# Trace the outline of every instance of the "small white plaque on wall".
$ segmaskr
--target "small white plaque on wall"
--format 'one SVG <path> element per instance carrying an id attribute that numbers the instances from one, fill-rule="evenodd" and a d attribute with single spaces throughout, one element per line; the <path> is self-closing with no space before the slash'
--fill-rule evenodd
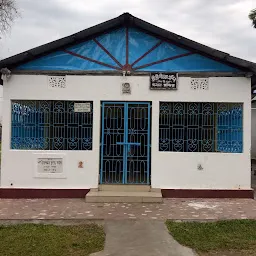
<path id="1" fill-rule="evenodd" d="M 122 94 L 131 94 L 131 87 L 130 83 L 122 83 Z"/>
<path id="2" fill-rule="evenodd" d="M 91 112 L 91 104 L 89 103 L 74 103 L 74 112 L 84 112 L 88 113 Z"/>
<path id="3" fill-rule="evenodd" d="M 37 165 L 38 169 L 37 172 L 39 173 L 43 173 L 47 174 L 52 173 L 63 173 L 63 159 L 61 158 L 38 158 Z"/>
<path id="4" fill-rule="evenodd" d="M 34 154 L 35 156 L 34 162 L 35 164 L 35 177 L 38 178 L 51 178 L 55 179 L 62 178 L 66 178 L 65 167 L 65 159 L 63 154 L 43 154 L 38 153 L 40 154 Z"/>

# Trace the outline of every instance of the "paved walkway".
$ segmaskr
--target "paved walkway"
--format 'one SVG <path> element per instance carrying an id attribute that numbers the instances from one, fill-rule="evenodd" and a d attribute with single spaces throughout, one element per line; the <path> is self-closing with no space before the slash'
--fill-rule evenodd
<path id="1" fill-rule="evenodd" d="M 169 219 L 192 220 L 205 220 L 228 219 L 256 219 L 256 200 L 250 199 L 164 199 L 164 202 L 160 204 L 140 203 L 87 203 L 82 199 L 0 199 L 0 219 L 4 220 L 11 219 L 51 219 L 55 220 L 60 219 L 99 219 L 109 220 L 113 219 L 117 220 L 130 219 L 140 219 L 163 220 Z"/>
<path id="2" fill-rule="evenodd" d="M 168 232 L 164 222 L 160 221 L 153 221 L 137 220 L 133 221 L 129 220 L 115 221 L 114 220 L 105 222 L 106 240 L 104 251 L 93 254 L 91 256 L 160 256 L 193 256 L 197 255 L 190 249 L 182 246 L 172 238 L 172 237 Z"/>

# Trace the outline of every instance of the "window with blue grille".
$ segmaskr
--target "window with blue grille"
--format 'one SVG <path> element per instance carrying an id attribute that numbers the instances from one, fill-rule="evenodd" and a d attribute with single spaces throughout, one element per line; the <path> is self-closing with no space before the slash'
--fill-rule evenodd
<path id="1" fill-rule="evenodd" d="M 241 153 L 243 150 L 243 103 L 211 103 L 189 102 L 160 102 L 159 125 L 159 151 L 186 152 L 220 152 Z"/>
<path id="2" fill-rule="evenodd" d="M 66 101 L 22 100 L 13 100 L 11 103 L 11 149 L 38 150 L 92 150 L 93 117 L 93 102 L 71 101 Z M 74 107 L 74 103 L 89 103 L 90 105 L 89 112 L 75 112 Z"/>

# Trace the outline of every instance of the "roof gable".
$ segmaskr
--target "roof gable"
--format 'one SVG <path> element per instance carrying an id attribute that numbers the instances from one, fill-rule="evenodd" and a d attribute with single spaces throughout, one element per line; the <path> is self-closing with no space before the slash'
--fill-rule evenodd
<path id="1" fill-rule="evenodd" d="M 192 50 L 189 50 L 158 38 L 133 27 L 123 27 L 125 26 L 95 37 L 82 43 L 76 44 L 28 62 L 17 67 L 18 70 L 91 70 L 95 71 L 114 70 L 147 71 L 191 72 L 198 71 L 235 72 L 240 70 L 199 54 Z"/>
<path id="2" fill-rule="evenodd" d="M 235 72 L 239 70 L 246 72 L 251 72 L 256 73 L 256 66 L 254 63 L 231 56 L 229 54 L 219 51 L 155 26 L 128 13 L 124 13 L 118 17 L 89 28 L 67 37 L 52 42 L 32 49 L 4 60 L 0 61 L 0 69 L 6 67 L 12 70 L 18 68 L 24 70 L 121 70 L 123 69 L 128 70 L 132 68 L 136 71 L 148 71 L 157 70 L 177 71 L 181 70 L 186 71 L 230 71 Z M 186 53 L 175 55 L 183 51 Z M 71 50 L 75 51 L 70 54 Z"/>

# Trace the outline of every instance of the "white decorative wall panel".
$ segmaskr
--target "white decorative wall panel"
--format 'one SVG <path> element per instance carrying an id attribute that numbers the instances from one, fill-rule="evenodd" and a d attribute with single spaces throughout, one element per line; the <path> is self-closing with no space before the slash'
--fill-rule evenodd
<path id="1" fill-rule="evenodd" d="M 49 88 L 57 88 L 62 89 L 66 88 L 66 76 L 48 76 L 48 84 Z"/>
<path id="2" fill-rule="evenodd" d="M 207 78 L 191 78 L 191 89 L 196 90 L 208 90 L 209 88 L 209 79 Z"/>

